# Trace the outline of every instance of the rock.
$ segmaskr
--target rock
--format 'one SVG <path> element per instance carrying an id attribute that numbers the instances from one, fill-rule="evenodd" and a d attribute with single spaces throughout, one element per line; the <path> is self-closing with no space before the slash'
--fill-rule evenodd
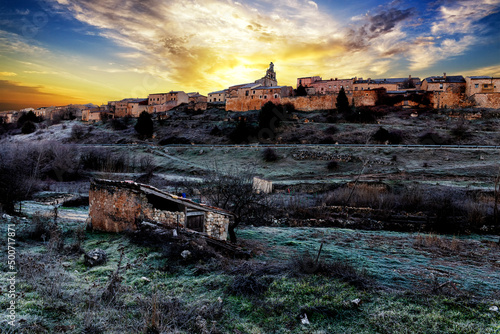
<path id="1" fill-rule="evenodd" d="M 151 282 L 151 279 L 148 278 L 143 276 L 142 278 L 141 276 L 141 280 L 148 282 Z"/>
<path id="2" fill-rule="evenodd" d="M 355 306 L 359 306 L 362 302 L 361 299 L 357 298 L 351 301 Z"/>
<path id="3" fill-rule="evenodd" d="M 103 264 L 107 261 L 107 255 L 105 251 L 101 249 L 98 248 L 88 252 L 88 253 L 84 254 L 84 264 L 89 267 L 92 267 Z"/>
<path id="4" fill-rule="evenodd" d="M 305 325 L 309 325 L 310 323 L 309 321 L 306 313 L 302 314 L 304 315 L 300 315 L 300 319 L 302 324 Z"/>
<path id="5" fill-rule="evenodd" d="M 190 258 L 192 254 L 191 253 L 189 250 L 184 250 L 183 252 L 182 250 L 181 256 L 185 259 L 189 258 L 189 256 Z"/>
<path id="6" fill-rule="evenodd" d="M 496 306 L 491 306 L 489 309 L 489 311 L 496 312 L 500 311 L 498 310 L 500 309 Z"/>

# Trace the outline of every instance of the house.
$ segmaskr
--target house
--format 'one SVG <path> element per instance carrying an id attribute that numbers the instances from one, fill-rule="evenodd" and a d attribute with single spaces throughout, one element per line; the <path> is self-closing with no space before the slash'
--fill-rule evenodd
<path id="1" fill-rule="evenodd" d="M 94 108 L 90 108 L 82 110 L 82 121 L 86 122 L 93 123 L 100 121 L 105 117 L 105 118 L 112 119 L 115 117 L 114 113 L 110 112 L 104 108 L 102 107 L 92 107 Z"/>
<path id="2" fill-rule="evenodd" d="M 148 99 L 131 99 L 127 104 L 127 116 L 138 118 L 143 111 L 149 112 L 148 111 Z"/>
<path id="3" fill-rule="evenodd" d="M 187 94 L 183 91 L 171 91 L 167 93 L 160 93 L 150 94 L 148 97 L 148 112 L 151 113 L 162 112 L 167 111 L 176 107 L 181 104 L 189 102 L 189 98 Z"/>
<path id="4" fill-rule="evenodd" d="M 311 83 L 309 87 L 314 88 L 314 94 L 338 94 L 343 87 L 347 94 L 348 93 L 353 90 L 353 83 L 355 79 L 339 79 L 335 78 L 335 79 L 332 78 L 328 80 L 319 80 Z"/>
<path id="5" fill-rule="evenodd" d="M 301 84 L 304 87 L 310 87 L 312 83 L 318 81 L 322 80 L 323 79 L 319 76 L 312 76 L 310 77 L 305 77 L 297 78 L 297 86 L 298 88 Z"/>
<path id="6" fill-rule="evenodd" d="M 432 107 L 436 109 L 443 108 L 447 108 L 466 107 L 471 105 L 465 93 L 466 89 L 466 82 L 463 76 L 449 76 L 444 73 L 443 76 L 435 76 L 426 78 L 422 81 L 421 90 L 426 91 Z"/>
<path id="7" fill-rule="evenodd" d="M 228 211 L 195 202 L 185 198 L 168 193 L 148 185 L 127 181 L 116 181 L 95 179 L 91 182 L 89 194 L 89 227 L 96 230 L 112 232 L 134 231 L 142 221 L 152 221 L 166 228 L 181 228 L 201 232 L 215 239 L 226 240 L 230 220 L 234 215 Z"/>
<path id="8" fill-rule="evenodd" d="M 422 81 L 421 90 L 428 91 L 454 91 L 458 93 L 460 92 L 464 93 L 465 91 L 466 82 L 463 76 L 449 76 L 445 73 L 443 73 L 443 76 L 434 76 L 426 78 Z"/>
<path id="9" fill-rule="evenodd" d="M 466 82 L 466 95 L 470 98 L 472 102 L 476 107 L 498 109 L 500 108 L 500 78 L 496 78 L 487 76 L 472 76 L 465 78 Z"/>
<path id="10" fill-rule="evenodd" d="M 199 94 L 199 92 L 198 92 L 187 93 L 188 97 L 188 106 L 190 109 L 197 110 L 206 110 L 207 108 L 207 97 L 203 95 Z"/>
<path id="11" fill-rule="evenodd" d="M 225 103 L 226 97 L 228 91 L 227 89 L 225 90 L 216 91 L 214 92 L 208 93 L 207 100 L 208 103 Z"/>

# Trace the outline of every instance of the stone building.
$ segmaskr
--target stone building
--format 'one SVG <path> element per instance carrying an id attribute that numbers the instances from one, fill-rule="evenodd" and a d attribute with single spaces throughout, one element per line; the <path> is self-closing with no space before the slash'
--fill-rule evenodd
<path id="1" fill-rule="evenodd" d="M 199 94 L 199 92 L 198 92 L 187 93 L 188 97 L 188 105 L 190 109 L 197 110 L 206 110 L 207 108 L 207 97 L 203 95 Z"/>
<path id="2" fill-rule="evenodd" d="M 208 103 L 225 103 L 226 99 L 226 95 L 228 90 L 227 89 L 225 90 L 216 91 L 214 92 L 208 93 L 207 100 Z"/>
<path id="3" fill-rule="evenodd" d="M 466 94 L 469 98 L 472 104 L 477 107 L 483 108 L 500 109 L 500 78 L 496 78 L 487 76 L 473 76 L 471 77 L 466 77 Z"/>
<path id="4" fill-rule="evenodd" d="M 226 96 L 226 111 L 240 111 L 259 110 L 266 103 L 270 101 L 276 104 L 282 104 L 281 100 L 292 95 L 293 89 L 291 86 L 278 86 L 276 76 L 274 69 L 274 64 L 271 62 L 264 77 L 254 82 L 255 83 L 242 84 L 229 87 Z"/>
<path id="5" fill-rule="evenodd" d="M 150 186 L 129 181 L 97 180 L 91 182 L 89 194 L 89 224 L 92 229 L 111 232 L 132 231 L 136 230 L 141 221 L 152 221 L 167 228 L 184 228 L 204 233 L 209 236 L 221 240 L 226 240 L 229 223 L 233 216 L 231 212 L 218 208 L 211 207 L 203 204 L 196 203 L 188 199 L 171 194 Z"/>
<path id="6" fill-rule="evenodd" d="M 473 96 L 474 94 L 485 93 L 500 93 L 500 78 L 495 78 L 487 76 L 471 76 L 465 78 L 466 84 L 466 92 L 467 96 Z"/>
<path id="7" fill-rule="evenodd" d="M 323 79 L 319 76 L 312 76 L 310 77 L 305 77 L 297 78 L 297 86 L 298 88 L 301 84 L 304 87 L 311 87 L 311 84 L 314 82 L 322 80 Z"/>
<path id="8" fill-rule="evenodd" d="M 167 111 L 176 107 L 181 104 L 189 102 L 189 97 L 185 92 L 181 91 L 171 91 L 167 93 L 162 93 L 150 94 L 148 97 L 148 112 L 151 113 L 162 112 Z"/>
<path id="9" fill-rule="evenodd" d="M 465 93 L 466 82 L 463 76 L 447 76 L 445 72 L 442 76 L 434 76 L 426 78 L 422 81 L 421 90 L 428 91 L 433 91 L 450 92 L 452 91 L 458 93 Z"/>

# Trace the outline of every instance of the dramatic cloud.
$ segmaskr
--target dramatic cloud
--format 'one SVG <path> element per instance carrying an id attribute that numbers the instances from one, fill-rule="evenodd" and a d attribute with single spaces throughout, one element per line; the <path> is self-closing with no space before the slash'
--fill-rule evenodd
<path id="1" fill-rule="evenodd" d="M 11 72 L 0 72 L 0 76 L 6 76 L 10 77 L 11 76 L 17 76 L 17 73 Z"/>
<path id="2" fill-rule="evenodd" d="M 431 32 L 436 35 L 443 34 L 454 34 L 458 33 L 465 34 L 471 34 L 477 32 L 481 27 L 478 21 L 499 11 L 500 0 L 460 0 L 447 5 L 442 5 L 439 9 L 439 16 L 436 21 L 432 25 Z"/>

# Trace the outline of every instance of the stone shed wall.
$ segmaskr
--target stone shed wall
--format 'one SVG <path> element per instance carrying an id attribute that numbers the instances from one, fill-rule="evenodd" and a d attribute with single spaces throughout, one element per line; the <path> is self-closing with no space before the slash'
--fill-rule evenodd
<path id="1" fill-rule="evenodd" d="M 179 215 L 179 226 L 184 227 L 185 216 L 184 212 L 172 212 L 160 210 L 153 207 L 148 201 L 145 194 L 139 190 L 125 187 L 115 187 L 111 185 L 95 184 L 91 184 L 89 199 L 90 204 L 89 213 L 91 220 L 92 228 L 97 230 L 113 232 L 118 232 L 137 229 L 136 220 L 151 220 L 159 222 L 166 226 L 177 226 L 177 215 Z"/>
<path id="2" fill-rule="evenodd" d="M 205 227 L 204 225 L 205 233 L 209 236 L 221 240 L 227 240 L 227 235 L 229 223 L 229 219 L 227 216 L 219 214 L 212 212 L 206 212 L 205 215 Z"/>

